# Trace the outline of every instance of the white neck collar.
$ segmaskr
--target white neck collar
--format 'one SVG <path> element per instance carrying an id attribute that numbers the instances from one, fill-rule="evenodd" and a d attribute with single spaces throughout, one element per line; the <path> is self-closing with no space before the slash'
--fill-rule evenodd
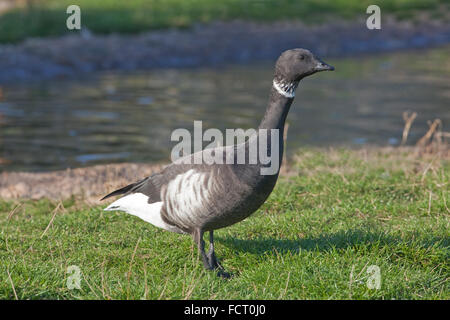
<path id="1" fill-rule="evenodd" d="M 295 91 L 298 85 L 298 81 L 296 82 L 289 82 L 279 81 L 275 79 L 273 81 L 273 86 L 276 90 L 278 93 L 287 98 L 294 98 L 295 96 Z"/>

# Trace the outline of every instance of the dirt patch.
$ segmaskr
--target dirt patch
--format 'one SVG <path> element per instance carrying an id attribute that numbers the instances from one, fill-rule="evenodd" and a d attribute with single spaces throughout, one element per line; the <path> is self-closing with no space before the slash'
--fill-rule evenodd
<path id="1" fill-rule="evenodd" d="M 46 198 L 58 200 L 74 197 L 96 203 L 101 197 L 114 190 L 134 182 L 162 169 L 164 164 L 124 163 L 120 164 L 112 164 L 42 173 L 16 172 L 3 172 L 0 176 L 0 198 L 7 199 L 35 199 Z M 356 150 L 349 150 L 352 159 L 359 159 L 371 165 L 408 170 L 417 173 L 439 168 L 441 160 L 450 161 L 450 150 L 447 145 L 443 145 L 438 149 L 428 150 L 423 148 L 411 147 L 402 147 L 398 148 L 388 147 L 380 147 L 364 148 Z M 328 168 L 318 167 L 313 171 L 305 172 L 299 172 L 296 163 L 306 160 L 314 154 L 308 151 L 302 152 L 286 161 L 281 168 L 281 176 L 287 177 L 302 174 L 314 174 L 314 171 L 328 170 L 340 174 L 347 172 L 349 168 L 343 163 L 336 167 Z M 337 157 L 337 151 L 333 149 L 321 150 L 331 160 Z M 384 159 L 382 163 L 378 163 L 380 159 Z"/>
<path id="2" fill-rule="evenodd" d="M 58 171 L 41 173 L 17 172 L 4 172 L 0 174 L 0 198 L 7 199 L 15 199 L 19 198 L 30 199 L 50 198 L 56 200 L 65 199 L 74 196 L 88 199 L 90 198 L 97 199 L 118 188 L 134 182 L 162 169 L 163 164 L 150 164 L 123 163 L 119 164 L 100 165 L 84 168 L 70 169 Z"/>

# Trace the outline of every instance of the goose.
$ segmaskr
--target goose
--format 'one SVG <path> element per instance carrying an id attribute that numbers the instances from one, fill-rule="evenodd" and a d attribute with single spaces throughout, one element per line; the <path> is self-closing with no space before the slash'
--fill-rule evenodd
<path id="1" fill-rule="evenodd" d="M 258 129 L 244 142 L 232 145 L 205 149 L 174 161 L 159 172 L 107 194 L 100 200 L 119 195 L 124 195 L 103 209 L 109 211 L 119 210 L 138 217 L 155 226 L 172 232 L 191 235 L 197 247 L 204 266 L 208 270 L 217 270 L 217 275 L 226 278 L 231 276 L 223 268 L 216 257 L 214 249 L 214 230 L 230 226 L 247 218 L 261 206 L 272 192 L 278 178 L 280 166 L 268 174 L 262 174 L 262 170 L 272 164 L 258 160 L 252 162 L 249 155 L 251 147 L 259 142 L 266 142 L 267 150 L 276 153 L 281 161 L 283 155 L 284 129 L 285 121 L 291 105 L 294 99 L 297 86 L 303 78 L 322 71 L 331 71 L 335 68 L 324 62 L 306 49 L 297 48 L 283 52 L 277 60 L 267 109 Z M 209 232 L 209 249 L 206 254 L 203 237 L 205 232 Z M 240 151 L 246 155 L 244 163 L 235 160 Z M 267 135 L 267 130 L 279 132 L 275 140 Z M 224 158 L 222 163 L 215 163 L 204 159 L 217 159 L 217 155 Z M 193 161 L 196 156 L 203 156 L 204 162 Z"/>

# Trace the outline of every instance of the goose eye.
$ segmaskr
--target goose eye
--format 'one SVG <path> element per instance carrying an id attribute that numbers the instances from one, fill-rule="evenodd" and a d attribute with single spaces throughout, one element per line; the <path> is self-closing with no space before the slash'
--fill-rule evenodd
<path id="1" fill-rule="evenodd" d="M 300 58 L 300 60 L 304 60 L 305 59 L 305 55 L 301 55 Z"/>

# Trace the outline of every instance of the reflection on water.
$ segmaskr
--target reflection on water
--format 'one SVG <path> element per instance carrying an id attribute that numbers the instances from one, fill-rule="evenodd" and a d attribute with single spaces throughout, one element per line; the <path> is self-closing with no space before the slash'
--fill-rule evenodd
<path id="1" fill-rule="evenodd" d="M 169 160 L 171 147 L 176 143 L 170 141 L 171 131 L 177 128 L 193 129 L 193 120 L 203 120 L 203 130 L 214 127 L 223 131 L 227 128 L 256 128 L 264 112 L 272 79 L 272 63 L 216 69 L 188 70 L 155 70 L 150 72 L 130 74 L 106 74 L 76 81 L 48 82 L 23 86 L 3 87 L 0 103 L 0 170 L 40 171 L 83 166 L 94 164 L 127 161 L 144 162 Z M 441 118 L 445 127 L 450 119 L 450 62 L 448 48 L 408 52 L 371 57 L 347 58 L 328 62 L 337 67 L 335 72 L 322 73 L 307 79 L 300 84 L 289 117 L 288 152 L 304 145 L 327 146 L 373 144 L 383 145 L 399 143 L 403 126 L 402 112 L 407 110 L 416 111 L 418 115 L 410 134 L 410 141 L 416 141 L 427 129 L 426 120 Z"/>

